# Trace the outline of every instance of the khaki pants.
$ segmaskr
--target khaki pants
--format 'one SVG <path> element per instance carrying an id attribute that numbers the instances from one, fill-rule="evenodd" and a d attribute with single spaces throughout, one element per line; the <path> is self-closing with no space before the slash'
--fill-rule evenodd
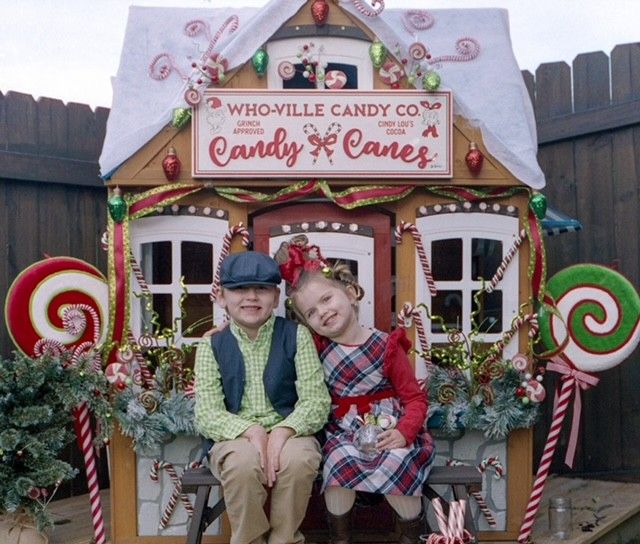
<path id="1" fill-rule="evenodd" d="M 230 544 L 299 544 L 305 542 L 299 527 L 304 518 L 308 502 L 321 459 L 319 444 L 314 437 L 295 437 L 287 440 L 281 453 L 280 466 L 276 482 L 271 491 L 269 516 L 265 515 L 264 507 L 267 497 L 266 479 L 260 465 L 257 449 L 246 438 L 217 442 L 210 451 L 211 472 L 221 481 L 231 532 Z"/>

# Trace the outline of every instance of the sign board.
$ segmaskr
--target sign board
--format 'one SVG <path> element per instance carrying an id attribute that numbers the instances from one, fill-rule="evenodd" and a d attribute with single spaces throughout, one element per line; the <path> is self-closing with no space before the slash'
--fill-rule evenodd
<path id="1" fill-rule="evenodd" d="M 210 178 L 305 177 L 344 178 L 452 178 L 452 107 L 450 91 L 427 93 L 423 91 L 383 91 L 253 90 L 208 89 L 196 109 L 193 122 L 193 176 Z"/>

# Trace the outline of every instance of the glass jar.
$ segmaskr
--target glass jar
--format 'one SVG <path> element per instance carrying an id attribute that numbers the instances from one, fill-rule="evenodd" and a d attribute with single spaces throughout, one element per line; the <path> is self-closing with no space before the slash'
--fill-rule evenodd
<path id="1" fill-rule="evenodd" d="M 572 526 L 572 517 L 571 500 L 566 497 L 554 497 L 549 500 L 549 509 L 548 513 L 549 523 L 549 532 L 555 537 L 562 540 L 570 539 Z"/>

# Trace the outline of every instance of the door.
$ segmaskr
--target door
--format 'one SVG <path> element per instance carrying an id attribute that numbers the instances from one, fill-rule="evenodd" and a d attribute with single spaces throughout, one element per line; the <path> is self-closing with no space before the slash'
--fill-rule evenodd
<path id="1" fill-rule="evenodd" d="M 360 320 L 365 325 L 388 331 L 392 327 L 393 303 L 393 290 L 392 273 L 394 264 L 391 243 L 393 217 L 387 212 L 369 208 L 354 210 L 345 210 L 331 203 L 323 202 L 308 202 L 261 210 L 251 217 L 255 249 L 273 255 L 282 243 L 297 234 L 307 234 L 310 243 L 318 245 L 325 258 L 348 263 L 366 292 L 360 303 Z M 391 509 L 384 500 L 380 501 L 376 495 L 358 495 L 354 517 L 354 536 L 365 541 L 385 540 L 394 539 L 394 522 Z M 326 531 L 326 512 L 323 499 L 319 494 L 320 485 L 318 481 L 310 501 L 307 516 L 301 528 L 307 537 L 314 533 Z M 277 313 L 284 316 L 284 299 Z"/>

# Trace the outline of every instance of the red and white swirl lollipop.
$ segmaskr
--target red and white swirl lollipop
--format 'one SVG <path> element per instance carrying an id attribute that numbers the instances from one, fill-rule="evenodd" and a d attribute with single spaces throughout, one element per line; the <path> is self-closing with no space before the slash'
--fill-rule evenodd
<path id="1" fill-rule="evenodd" d="M 97 337 L 98 343 L 103 341 L 106 335 L 106 324 L 108 316 L 108 287 L 105 277 L 97 268 L 81 260 L 70 257 L 51 257 L 33 264 L 20 273 L 9 289 L 5 304 L 5 317 L 8 330 L 14 343 L 19 350 L 30 356 L 37 356 L 36 345 L 45 341 L 61 346 L 71 351 L 83 344 L 96 343 L 95 330 L 99 331 Z M 80 322 L 84 317 L 86 322 L 84 327 Z"/>

